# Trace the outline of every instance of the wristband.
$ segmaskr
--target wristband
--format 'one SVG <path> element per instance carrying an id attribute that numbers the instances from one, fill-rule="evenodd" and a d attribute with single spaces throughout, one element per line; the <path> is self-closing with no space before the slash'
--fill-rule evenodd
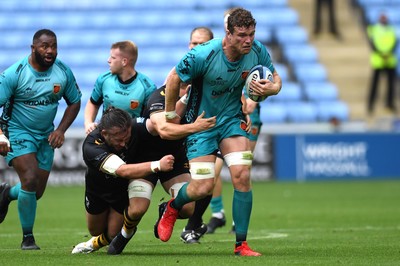
<path id="1" fill-rule="evenodd" d="M 10 143 L 8 139 L 4 134 L 0 134 L 0 142 L 4 142 L 7 143 L 7 146 L 10 147 Z"/>
<path id="2" fill-rule="evenodd" d="M 178 116 L 175 110 L 172 111 L 166 112 L 165 111 L 165 115 L 167 119 L 173 119 Z"/>
<path id="3" fill-rule="evenodd" d="M 185 105 L 189 104 L 188 103 L 188 98 L 186 93 L 185 95 L 183 95 L 180 99 L 181 102 Z"/>
<path id="4" fill-rule="evenodd" d="M 160 161 L 152 161 L 151 164 L 151 169 L 153 173 L 156 173 L 160 171 L 161 170 Z"/>

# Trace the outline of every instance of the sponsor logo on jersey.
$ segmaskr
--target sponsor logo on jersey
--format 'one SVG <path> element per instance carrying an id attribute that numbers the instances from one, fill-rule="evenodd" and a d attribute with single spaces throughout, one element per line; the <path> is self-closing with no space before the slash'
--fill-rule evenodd
<path id="1" fill-rule="evenodd" d="M 24 96 L 27 97 L 34 97 L 32 96 L 36 95 L 36 91 L 32 91 L 34 90 L 31 88 L 26 88 L 23 93 Z"/>
<path id="2" fill-rule="evenodd" d="M 58 100 L 56 99 L 42 99 L 44 100 L 29 101 L 25 101 L 24 104 L 30 106 L 46 106 L 54 104 L 58 102 Z"/>
<path id="3" fill-rule="evenodd" d="M 223 90 L 217 91 L 213 90 L 211 93 L 213 98 L 216 98 L 221 96 L 227 93 L 231 93 L 235 90 L 232 88 L 226 88 Z"/>
<path id="4" fill-rule="evenodd" d="M 220 77 L 218 77 L 215 81 L 211 81 L 210 84 L 213 86 L 223 86 L 229 81 L 224 80 Z"/>

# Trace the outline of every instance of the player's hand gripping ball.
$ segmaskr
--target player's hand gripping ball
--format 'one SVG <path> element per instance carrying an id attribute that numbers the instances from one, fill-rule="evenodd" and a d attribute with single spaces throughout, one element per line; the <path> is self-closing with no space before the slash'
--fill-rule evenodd
<path id="1" fill-rule="evenodd" d="M 250 87 L 250 84 L 252 80 L 258 81 L 262 79 L 267 79 L 273 82 L 273 75 L 270 70 L 266 67 L 261 65 L 255 65 L 249 72 L 246 78 L 245 82 L 245 86 L 246 92 L 249 98 L 254 101 L 256 102 L 260 102 L 266 99 L 269 96 L 261 96 L 255 95 L 254 96 L 253 91 Z"/>

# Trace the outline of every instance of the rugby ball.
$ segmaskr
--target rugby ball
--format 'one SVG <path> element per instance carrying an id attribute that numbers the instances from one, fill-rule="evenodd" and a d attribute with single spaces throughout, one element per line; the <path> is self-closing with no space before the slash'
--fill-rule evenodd
<path id="1" fill-rule="evenodd" d="M 257 65 L 250 69 L 250 70 L 246 78 L 245 83 L 245 89 L 247 94 L 250 99 L 256 102 L 260 102 L 266 99 L 269 96 L 263 96 L 253 95 L 252 92 L 253 92 L 251 88 L 250 89 L 250 84 L 252 80 L 258 81 L 262 79 L 268 79 L 273 82 L 273 76 L 271 72 L 267 67 L 261 65 Z"/>

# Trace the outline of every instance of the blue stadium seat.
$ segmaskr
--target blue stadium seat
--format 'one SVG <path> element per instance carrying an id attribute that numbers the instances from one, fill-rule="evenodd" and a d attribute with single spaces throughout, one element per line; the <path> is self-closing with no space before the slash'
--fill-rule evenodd
<path id="1" fill-rule="evenodd" d="M 269 97 L 271 101 L 286 102 L 291 102 L 302 101 L 303 99 L 303 94 L 302 89 L 299 83 L 293 82 L 288 82 L 283 82 L 282 88 L 278 95 L 273 96 Z"/>
<path id="2" fill-rule="evenodd" d="M 268 27 L 272 28 L 281 27 L 291 27 L 299 25 L 299 17 L 297 12 L 291 8 L 287 7 L 282 7 L 274 8 L 276 7 L 272 7 L 265 9 L 266 8 L 260 9 L 252 9 L 251 11 L 253 15 L 257 22 L 257 28 L 259 31 L 260 27 Z M 259 2 L 263 5 L 266 4 L 263 2 Z"/>
<path id="3" fill-rule="evenodd" d="M 328 122 L 332 120 L 330 119 L 338 119 L 339 121 L 344 122 L 349 120 L 349 108 L 347 104 L 342 101 L 338 100 L 334 101 L 322 101 L 317 103 L 317 107 L 318 119 L 321 122 Z"/>
<path id="4" fill-rule="evenodd" d="M 286 105 L 288 117 L 289 122 L 296 123 L 314 123 L 318 121 L 317 112 L 317 108 L 315 104 L 311 102 L 294 102 L 296 103 L 291 103 Z"/>
<path id="5" fill-rule="evenodd" d="M 303 63 L 314 63 L 318 62 L 318 53 L 316 48 L 312 45 L 308 43 L 294 44 L 289 43 L 283 46 L 282 45 L 282 50 L 283 56 L 285 59 L 289 64 L 294 65 L 300 62 Z"/>
<path id="6" fill-rule="evenodd" d="M 282 103 L 272 102 L 268 99 L 260 103 L 261 110 L 260 113 L 260 119 L 262 123 L 270 124 L 271 123 L 286 123 L 287 121 L 287 110 L 285 104 Z"/>
<path id="7" fill-rule="evenodd" d="M 338 99 L 338 90 L 336 86 L 332 83 L 330 82 L 306 82 L 303 86 L 306 99 L 310 101 L 334 101 Z"/>
<path id="8" fill-rule="evenodd" d="M 298 81 L 302 84 L 305 84 L 309 82 L 324 82 L 328 80 L 328 77 L 327 72 L 325 68 L 322 64 L 318 63 L 299 63 L 295 65 L 294 64 L 293 69 L 294 75 L 297 80 Z"/>
<path id="9" fill-rule="evenodd" d="M 277 27 L 275 31 L 275 37 L 276 41 L 279 45 L 294 44 L 305 44 L 307 43 L 309 39 L 307 31 L 301 26 L 300 25 L 297 25 L 293 26 L 287 26 Z"/>

